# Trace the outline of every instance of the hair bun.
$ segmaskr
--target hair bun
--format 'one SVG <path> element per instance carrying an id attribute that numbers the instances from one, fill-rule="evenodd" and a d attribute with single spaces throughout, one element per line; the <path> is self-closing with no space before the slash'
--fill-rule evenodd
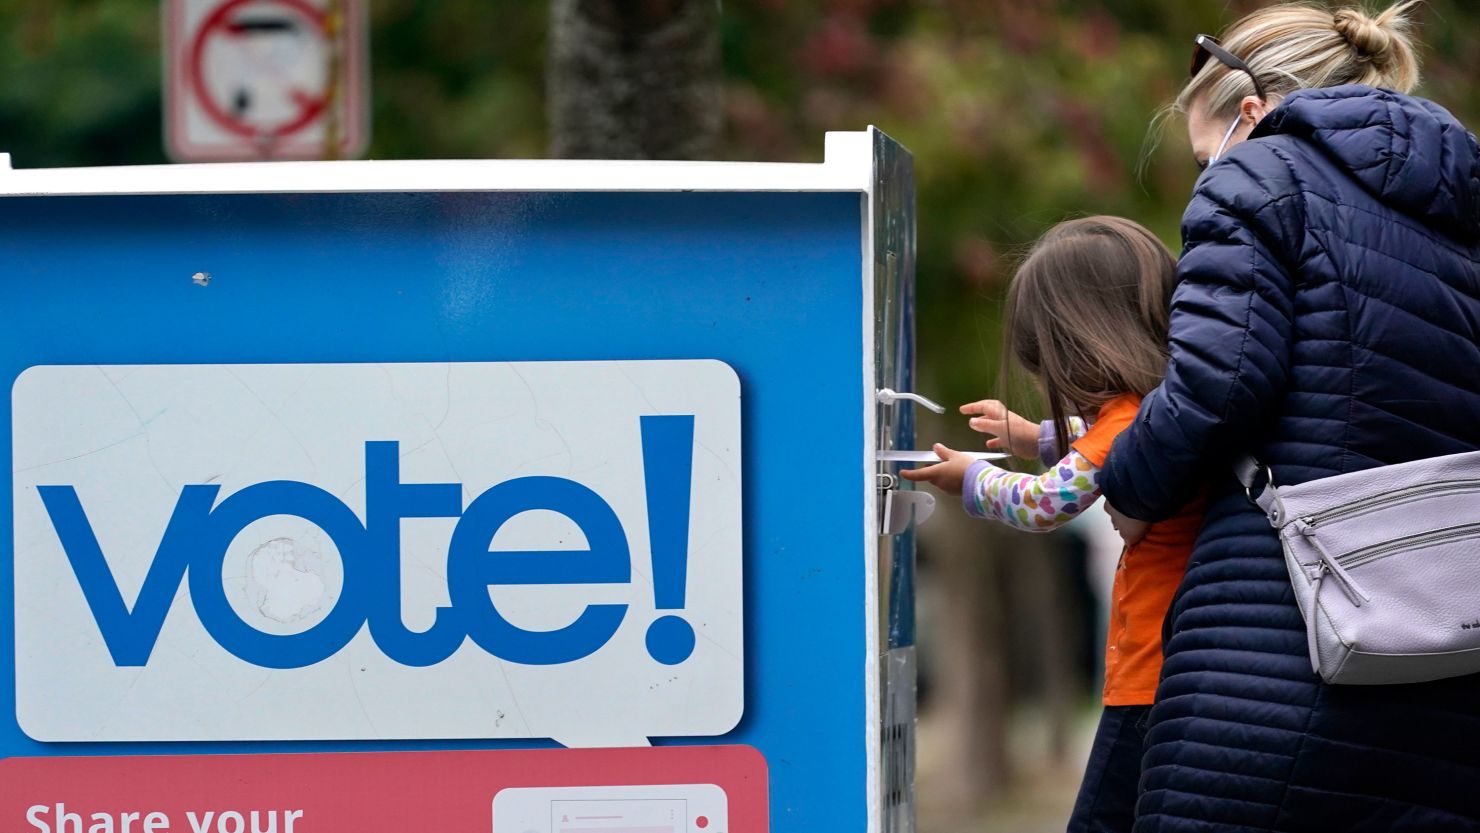
<path id="1" fill-rule="evenodd" d="M 1395 48 L 1395 40 L 1398 33 L 1384 25 L 1389 20 L 1374 20 L 1360 10 L 1353 8 L 1343 8 L 1336 11 L 1333 16 L 1333 26 L 1336 32 L 1354 47 L 1360 55 L 1379 65 L 1386 63 L 1391 58 Z"/>

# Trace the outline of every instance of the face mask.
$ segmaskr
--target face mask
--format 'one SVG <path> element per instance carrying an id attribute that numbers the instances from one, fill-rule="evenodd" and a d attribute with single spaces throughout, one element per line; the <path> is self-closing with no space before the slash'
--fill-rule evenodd
<path id="1" fill-rule="evenodd" d="M 1228 129 L 1216 152 L 1210 158 L 1208 164 L 1210 166 L 1218 161 L 1223 156 L 1232 137 L 1239 125 L 1242 119 L 1241 113 L 1235 119 Z"/>

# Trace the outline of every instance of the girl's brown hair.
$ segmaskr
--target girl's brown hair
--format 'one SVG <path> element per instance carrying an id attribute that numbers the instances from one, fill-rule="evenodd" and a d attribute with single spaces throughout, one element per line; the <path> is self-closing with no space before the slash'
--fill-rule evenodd
<path id="1" fill-rule="evenodd" d="M 1040 379 L 1056 429 L 1060 455 L 1068 453 L 1067 417 L 1075 414 L 1092 419 L 1100 407 L 1120 394 L 1147 395 L 1163 379 L 1169 354 L 1167 342 L 1170 300 L 1175 283 L 1176 260 L 1164 244 L 1142 225 L 1119 217 L 1095 216 L 1058 223 L 1039 240 L 1012 280 L 1007 299 L 1007 350 L 1028 371 Z"/>

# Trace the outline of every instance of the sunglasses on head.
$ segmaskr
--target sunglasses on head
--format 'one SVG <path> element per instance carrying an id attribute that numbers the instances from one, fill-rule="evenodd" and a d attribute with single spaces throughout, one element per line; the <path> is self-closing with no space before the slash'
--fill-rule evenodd
<path id="1" fill-rule="evenodd" d="M 1265 91 L 1257 76 L 1246 63 L 1222 47 L 1215 37 L 1200 33 L 1195 39 L 1195 46 L 1190 63 L 1190 76 L 1195 77 L 1205 66 L 1210 56 L 1215 58 L 1231 69 L 1246 73 L 1252 81 L 1256 96 L 1262 100 L 1266 99 Z"/>

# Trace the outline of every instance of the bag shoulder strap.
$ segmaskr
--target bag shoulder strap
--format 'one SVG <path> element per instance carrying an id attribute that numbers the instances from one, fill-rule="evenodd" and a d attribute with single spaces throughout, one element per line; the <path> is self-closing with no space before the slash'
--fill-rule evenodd
<path id="1" fill-rule="evenodd" d="M 1264 511 L 1272 526 L 1278 527 L 1282 525 L 1284 520 L 1283 506 L 1273 481 L 1273 473 L 1271 468 L 1261 464 L 1251 455 L 1245 454 L 1236 459 L 1233 464 L 1234 473 L 1244 488 L 1247 496 Z M 1264 486 L 1255 495 L 1255 485 L 1261 478 L 1263 474 Z"/>

